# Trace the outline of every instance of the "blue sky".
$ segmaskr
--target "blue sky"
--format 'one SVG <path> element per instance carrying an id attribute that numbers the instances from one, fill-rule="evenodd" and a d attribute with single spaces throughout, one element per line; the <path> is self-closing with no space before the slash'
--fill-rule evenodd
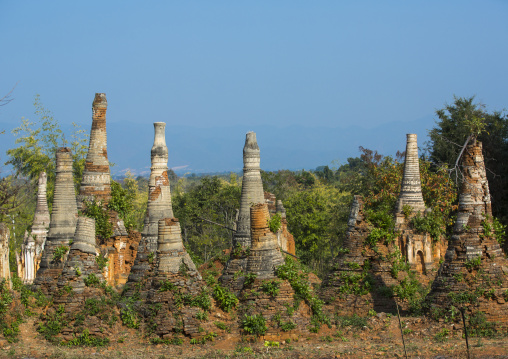
<path id="1" fill-rule="evenodd" d="M 169 1 L 16 1 L 0 0 L 0 30 L 2 34 L 2 50 L 0 56 L 0 94 L 5 94 L 17 83 L 11 104 L 0 108 L 0 121 L 7 130 L 22 117 L 32 118 L 34 94 L 40 94 L 42 102 L 61 123 L 79 122 L 87 129 L 91 120 L 91 105 L 95 92 L 106 92 L 108 100 L 108 121 L 147 124 L 162 120 L 168 123 L 168 137 L 172 124 L 201 128 L 240 126 L 256 131 L 257 126 L 287 127 L 291 126 L 337 128 L 379 128 L 380 137 L 389 142 L 390 133 L 383 133 L 383 125 L 396 122 L 409 123 L 420 121 L 426 129 L 433 126 L 434 111 L 453 100 L 453 96 L 475 96 L 491 110 L 501 110 L 507 106 L 508 54 L 508 1 L 500 1 Z M 364 147 L 377 147 L 366 143 Z"/>

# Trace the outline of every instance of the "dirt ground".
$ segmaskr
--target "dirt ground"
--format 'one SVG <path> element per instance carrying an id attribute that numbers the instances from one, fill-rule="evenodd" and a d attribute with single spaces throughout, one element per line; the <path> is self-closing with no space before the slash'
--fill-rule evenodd
<path id="1" fill-rule="evenodd" d="M 218 335 L 212 343 L 191 345 L 187 339 L 182 345 L 149 344 L 139 331 L 127 329 L 119 332 L 109 346 L 100 348 L 90 347 L 66 347 L 50 344 L 36 332 L 33 317 L 19 326 L 21 331 L 18 343 L 8 343 L 4 340 L 0 340 L 0 358 L 160 358 L 326 358 L 405 358 L 404 349 L 397 317 L 381 313 L 367 320 L 367 325 L 362 328 L 354 327 L 329 327 L 323 326 L 319 333 L 307 335 L 291 335 L 294 339 L 282 340 L 275 338 L 250 338 L 224 333 Z M 461 328 L 456 324 L 437 323 L 424 318 L 402 317 L 407 358 L 467 358 L 466 344 Z M 508 358 L 508 336 L 501 336 L 496 338 L 469 338 L 470 358 Z"/>

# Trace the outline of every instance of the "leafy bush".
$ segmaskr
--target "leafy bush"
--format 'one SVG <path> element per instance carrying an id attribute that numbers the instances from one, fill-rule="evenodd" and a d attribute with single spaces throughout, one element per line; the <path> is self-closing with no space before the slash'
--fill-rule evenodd
<path id="1" fill-rule="evenodd" d="M 67 346 L 91 346 L 98 347 L 105 346 L 109 344 L 109 339 L 107 338 L 100 338 L 93 336 L 90 335 L 89 331 L 86 327 L 82 334 L 66 343 Z"/>
<path id="2" fill-rule="evenodd" d="M 84 283 L 86 286 L 93 287 L 99 287 L 101 283 L 99 278 L 93 273 L 91 273 L 84 279 Z"/>
<path id="3" fill-rule="evenodd" d="M 476 257 L 465 261 L 465 267 L 470 271 L 474 269 L 479 269 L 481 265 L 481 256 L 478 256 Z"/>
<path id="4" fill-rule="evenodd" d="M 235 294 L 231 292 L 226 288 L 222 287 L 218 284 L 213 288 L 213 296 L 216 301 L 221 309 L 227 312 L 236 307 L 239 301 Z"/>
<path id="5" fill-rule="evenodd" d="M 346 327 L 350 326 L 357 329 L 361 329 L 368 326 L 368 323 L 366 318 L 358 316 L 357 314 L 353 314 L 352 316 L 336 316 L 337 326 L 342 327 Z"/>
<path id="6" fill-rule="evenodd" d="M 66 254 L 69 249 L 69 247 L 65 246 L 58 246 L 55 250 L 53 254 L 52 260 L 55 261 L 61 261 Z"/>
<path id="7" fill-rule="evenodd" d="M 242 327 L 247 333 L 257 335 L 263 335 L 265 334 L 267 329 L 266 324 L 266 319 L 260 314 L 256 314 L 258 315 L 253 315 L 251 316 L 245 315 L 243 319 L 242 320 Z"/>
<path id="8" fill-rule="evenodd" d="M 429 233 L 432 239 L 435 241 L 439 240 L 440 236 L 445 233 L 445 223 L 443 215 L 436 210 L 434 210 L 422 216 L 419 212 L 411 219 L 410 223 L 415 233 Z"/>
<path id="9" fill-rule="evenodd" d="M 114 210 L 118 213 L 120 218 L 124 221 L 125 227 L 129 230 L 135 227 L 135 222 L 134 218 L 132 214 L 133 208 L 133 203 L 135 199 L 135 195 L 122 187 L 119 183 L 115 181 L 111 181 L 111 198 L 107 205 L 108 209 Z"/>
<path id="10" fill-rule="evenodd" d="M 275 213 L 268 221 L 268 225 L 271 232 L 276 233 L 278 232 L 281 227 L 281 222 L 282 218 L 280 214 L 279 213 Z"/>
<path id="11" fill-rule="evenodd" d="M 109 216 L 107 210 L 103 206 L 101 202 L 93 200 L 91 201 L 85 201 L 85 209 L 83 210 L 83 214 L 91 218 L 95 219 L 95 235 L 103 239 L 107 239 L 113 235 L 113 224 L 109 220 Z"/>
<path id="12" fill-rule="evenodd" d="M 249 286 L 253 284 L 257 276 L 255 273 L 247 273 L 249 274 L 245 275 L 244 286 Z"/>
<path id="13" fill-rule="evenodd" d="M 97 255 L 95 259 L 100 270 L 102 270 L 107 266 L 108 262 L 108 258 L 104 257 L 104 256 L 101 252 L 98 257 Z"/>
<path id="14" fill-rule="evenodd" d="M 261 287 L 262 291 L 274 297 L 279 293 L 279 290 L 280 282 L 276 280 L 270 280 L 272 281 L 267 281 L 263 282 Z"/>

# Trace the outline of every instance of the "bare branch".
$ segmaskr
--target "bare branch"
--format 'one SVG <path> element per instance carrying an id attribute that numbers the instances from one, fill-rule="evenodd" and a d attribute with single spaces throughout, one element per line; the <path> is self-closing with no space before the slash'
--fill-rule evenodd
<path id="1" fill-rule="evenodd" d="M 12 96 L 11 95 L 18 84 L 19 82 L 13 86 L 13 87 L 6 95 L 1 98 L 0 99 L 0 106 L 4 106 L 11 102 L 14 99 L 10 97 Z"/>

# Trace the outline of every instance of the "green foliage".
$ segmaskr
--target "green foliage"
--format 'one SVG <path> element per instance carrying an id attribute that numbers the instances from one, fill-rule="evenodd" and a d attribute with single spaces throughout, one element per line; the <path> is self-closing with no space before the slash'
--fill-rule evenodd
<path id="1" fill-rule="evenodd" d="M 168 280 L 166 280 L 162 282 L 158 290 L 160 292 L 169 291 L 173 291 L 177 289 L 177 286 Z"/>
<path id="2" fill-rule="evenodd" d="M 335 318 L 338 327 L 351 327 L 357 329 L 363 329 L 364 327 L 368 327 L 368 325 L 367 318 L 358 316 L 357 314 L 353 314 L 352 316 L 338 316 Z"/>
<path id="3" fill-rule="evenodd" d="M 214 257 L 222 255 L 223 251 L 230 247 L 233 232 L 220 226 L 212 224 L 207 221 L 213 221 L 229 228 L 233 228 L 236 217 L 236 208 L 240 208 L 239 203 L 241 192 L 241 187 L 234 178 L 227 180 L 215 176 L 213 177 L 202 177 L 199 181 L 187 186 L 185 191 L 181 188 L 191 181 L 187 177 L 179 180 L 172 197 L 175 217 L 179 218 L 183 237 L 187 250 L 195 254 L 200 262 L 206 262 Z"/>
<path id="4" fill-rule="evenodd" d="M 84 279 L 84 283 L 86 286 L 93 287 L 99 287 L 101 283 L 99 278 L 93 273 L 91 273 Z"/>
<path id="5" fill-rule="evenodd" d="M 472 337 L 487 337 L 491 338 L 496 336 L 500 334 L 501 332 L 500 328 L 498 323 L 487 322 L 485 313 L 481 312 L 477 312 L 472 315 L 469 318 L 468 334 Z"/>
<path id="6" fill-rule="evenodd" d="M 339 288 L 339 292 L 344 295 L 351 294 L 360 296 L 369 293 L 371 289 L 373 279 L 370 274 L 369 271 L 371 267 L 369 261 L 365 261 L 362 267 L 362 272 L 341 272 L 340 274 L 341 284 Z"/>
<path id="7" fill-rule="evenodd" d="M 313 321 L 312 323 L 314 328 L 321 324 L 325 324 L 330 325 L 330 319 L 324 314 L 322 309 L 323 303 L 315 294 L 311 288 L 308 279 L 308 274 L 304 272 L 301 264 L 292 258 L 286 255 L 284 264 L 277 267 L 276 270 L 276 274 L 280 279 L 288 281 L 295 292 L 295 302 L 299 301 L 303 299 L 309 306 L 313 314 Z"/>
<path id="8" fill-rule="evenodd" d="M 263 335 L 267 332 L 266 320 L 262 314 L 259 314 L 251 316 L 245 315 L 241 322 L 242 327 L 248 334 L 259 335 Z"/>
<path id="9" fill-rule="evenodd" d="M 226 323 L 219 321 L 214 322 L 214 323 L 216 327 L 229 333 L 230 333 L 231 329 L 230 327 L 225 324 Z"/>
<path id="10" fill-rule="evenodd" d="M 257 276 L 255 273 L 249 273 L 245 275 L 244 286 L 248 286 L 247 287 L 253 284 Z"/>
<path id="11" fill-rule="evenodd" d="M 44 321 L 39 322 L 37 330 L 40 333 L 45 337 L 45 339 L 51 342 L 55 342 L 58 340 L 54 337 L 59 334 L 64 326 L 67 325 L 67 322 L 64 315 L 64 311 L 65 309 L 63 305 L 60 305 L 57 311 L 53 313 L 49 313 L 44 316 Z"/>
<path id="12" fill-rule="evenodd" d="M 370 232 L 365 241 L 365 245 L 366 244 L 373 248 L 378 244 L 385 244 L 392 243 L 396 237 L 396 233 L 394 231 L 395 223 L 392 215 L 389 211 L 387 207 L 381 206 L 376 210 L 370 209 L 365 210 L 366 219 L 371 223 L 374 227 Z"/>
<path id="13" fill-rule="evenodd" d="M 121 184 L 117 182 L 112 180 L 111 183 L 111 198 L 107 206 L 108 209 L 116 211 L 124 222 L 127 231 L 136 227 L 135 219 L 132 213 L 134 208 L 134 204 L 136 197 L 136 192 L 131 190 L 122 188 Z"/>
<path id="14" fill-rule="evenodd" d="M 71 148 L 73 155 L 74 182 L 78 187 L 81 180 L 87 148 L 86 144 L 88 135 L 74 123 L 72 123 L 74 129 L 70 136 L 71 142 L 67 141 L 58 121 L 53 116 L 51 112 L 44 107 L 40 100 L 40 96 L 36 94 L 34 102 L 35 114 L 38 120 L 32 121 L 22 117 L 20 126 L 12 130 L 13 135 L 17 138 L 15 142 L 18 147 L 6 151 L 9 158 L 6 164 L 11 164 L 17 173 L 32 180 L 36 180 L 41 172 L 46 171 L 48 178 L 48 203 L 51 211 L 55 176 L 54 172 L 55 166 L 55 154 L 58 147 L 66 146 Z"/>
<path id="15" fill-rule="evenodd" d="M 108 265 L 108 258 L 104 257 L 103 253 L 100 253 L 95 259 L 98 266 L 101 271 Z"/>
<path id="16" fill-rule="evenodd" d="M 448 337 L 448 336 L 450 333 L 449 329 L 445 328 L 441 328 L 443 329 L 434 336 L 436 337 L 434 337 L 437 342 L 443 342 L 447 341 Z"/>
<path id="17" fill-rule="evenodd" d="M 279 293 L 280 282 L 276 280 L 273 280 L 269 281 L 264 281 L 261 286 L 262 291 L 274 297 Z"/>
<path id="18" fill-rule="evenodd" d="M 488 167 L 487 176 L 490 192 L 496 194 L 496 201 L 493 201 L 493 214 L 499 217 L 502 223 L 506 224 L 508 219 L 508 192 L 504 189 L 508 188 L 508 179 L 506 175 L 508 171 L 508 126 L 507 115 L 501 111 L 487 112 L 486 106 L 480 103 L 475 103 L 475 97 L 454 97 L 453 102 L 436 111 L 438 119 L 434 128 L 429 131 L 429 141 L 427 150 L 430 154 L 430 160 L 435 163 L 442 164 L 449 168 L 453 169 L 460 151 L 468 136 L 472 135 L 482 142 L 486 169 Z"/>
<path id="19" fill-rule="evenodd" d="M 208 319 L 208 313 L 203 311 L 200 311 L 195 315 L 196 319 L 203 321 L 209 320 Z"/>
<path id="20" fill-rule="evenodd" d="M 281 221 L 282 219 L 281 215 L 279 213 L 275 213 L 268 221 L 268 226 L 271 232 L 276 233 L 278 232 L 281 227 L 282 223 Z"/>
<path id="21" fill-rule="evenodd" d="M 69 247 L 65 246 L 57 246 L 59 247 L 55 248 L 52 259 L 54 261 L 62 261 L 62 260 L 67 253 L 69 249 Z"/>
<path id="22" fill-rule="evenodd" d="M 74 338 L 66 343 L 67 346 L 88 346 L 99 347 L 106 346 L 110 343 L 108 338 L 100 338 L 90 335 L 89 329 L 85 328 L 82 334 Z"/>
<path id="23" fill-rule="evenodd" d="M 0 279 L 0 318 L 7 312 L 13 300 L 13 298 L 10 292 L 6 281 L 5 278 L 1 278 L 3 279 Z"/>
<path id="24" fill-rule="evenodd" d="M 84 203 L 85 209 L 83 210 L 83 214 L 90 218 L 95 219 L 95 235 L 103 239 L 107 239 L 113 235 L 113 224 L 109 220 L 109 216 L 107 211 L 99 200 L 99 202 L 93 200 L 91 201 L 85 201 Z"/>
<path id="25" fill-rule="evenodd" d="M 218 284 L 213 288 L 213 298 L 216 300 L 219 307 L 226 312 L 228 312 L 237 306 L 239 301 L 235 294 L 231 292 L 226 288 L 222 287 Z"/>
<path id="26" fill-rule="evenodd" d="M 477 256 L 477 257 L 470 259 L 466 260 L 465 265 L 466 268 L 470 271 L 471 271 L 474 269 L 478 270 L 480 267 L 482 262 L 481 261 L 481 256 Z"/>
<path id="27" fill-rule="evenodd" d="M 138 316 L 136 312 L 133 308 L 131 304 L 127 303 L 124 309 L 121 310 L 121 318 L 123 325 L 127 326 L 129 328 L 139 329 L 139 320 Z"/>
<path id="28" fill-rule="evenodd" d="M 445 231 L 445 224 L 443 216 L 437 211 L 433 211 L 422 216 L 418 213 L 412 218 L 410 223 L 415 233 L 429 233 L 431 237 L 434 241 L 438 241 L 441 235 L 443 235 Z"/>
<path id="29" fill-rule="evenodd" d="M 327 272 L 329 264 L 336 255 L 340 244 L 336 239 L 343 236 L 347 228 L 347 221 L 351 197 L 348 192 L 341 191 L 335 187 L 316 180 L 312 186 L 292 192 L 285 202 L 289 232 L 294 235 L 297 254 L 302 262 L 317 271 L 319 275 L 323 275 Z"/>

